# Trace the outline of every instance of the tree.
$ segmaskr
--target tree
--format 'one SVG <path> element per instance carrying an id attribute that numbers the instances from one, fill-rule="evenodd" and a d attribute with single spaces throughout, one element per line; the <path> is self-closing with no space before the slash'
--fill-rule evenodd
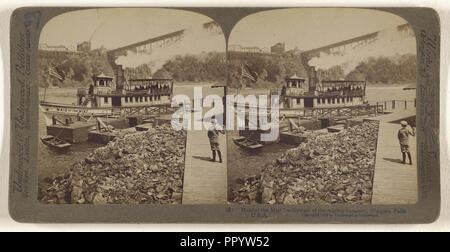
<path id="1" fill-rule="evenodd" d="M 411 54 L 407 54 L 399 56 L 391 57 L 372 57 L 367 60 L 360 63 L 356 66 L 354 70 L 350 71 L 346 78 L 349 79 L 354 79 L 358 80 L 363 78 L 371 83 L 393 83 L 416 82 L 416 56 Z"/>

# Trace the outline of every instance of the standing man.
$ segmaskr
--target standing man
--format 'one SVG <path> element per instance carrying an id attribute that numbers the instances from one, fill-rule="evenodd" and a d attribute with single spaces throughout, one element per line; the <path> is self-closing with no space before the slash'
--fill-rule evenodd
<path id="1" fill-rule="evenodd" d="M 402 127 L 398 132 L 398 137 L 401 149 L 403 159 L 402 163 L 405 164 L 406 158 L 406 153 L 408 156 L 410 166 L 411 164 L 412 166 L 411 152 L 410 154 L 409 145 L 409 135 L 414 136 L 415 136 L 415 134 L 411 128 L 412 127 L 408 127 L 408 123 L 405 121 L 401 121 L 400 123 Z"/>
<path id="2" fill-rule="evenodd" d="M 208 136 L 213 157 L 211 161 L 215 162 L 216 160 L 216 150 L 219 157 L 219 162 L 222 163 L 222 157 L 219 144 L 219 133 L 224 134 L 225 134 L 224 130 L 223 130 L 222 126 L 217 123 L 215 117 L 211 117 L 211 125 L 208 131 Z"/>

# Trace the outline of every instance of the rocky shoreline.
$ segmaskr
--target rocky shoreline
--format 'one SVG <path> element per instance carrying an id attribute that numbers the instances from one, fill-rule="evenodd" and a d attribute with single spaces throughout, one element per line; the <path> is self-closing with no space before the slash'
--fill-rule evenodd
<path id="1" fill-rule="evenodd" d="M 43 203 L 72 204 L 180 204 L 183 190 L 183 181 L 186 135 L 186 131 L 176 131 L 168 124 L 153 127 L 148 131 L 125 135 L 110 142 L 105 146 L 97 149 L 82 160 L 73 164 L 69 172 L 61 176 L 44 179 L 45 184 L 39 189 L 39 201 Z"/>
<path id="2" fill-rule="evenodd" d="M 231 190 L 229 197 L 233 203 L 246 204 L 319 204 L 323 205 L 338 204 L 370 204 L 372 195 L 373 178 L 375 163 L 376 148 L 378 133 L 378 122 L 368 121 L 362 124 L 351 127 L 341 132 L 324 134 L 320 132 L 308 134 L 306 141 L 295 148 L 289 150 L 279 158 L 264 167 L 261 175 L 249 177 L 244 180 L 244 184 L 239 190 Z"/>

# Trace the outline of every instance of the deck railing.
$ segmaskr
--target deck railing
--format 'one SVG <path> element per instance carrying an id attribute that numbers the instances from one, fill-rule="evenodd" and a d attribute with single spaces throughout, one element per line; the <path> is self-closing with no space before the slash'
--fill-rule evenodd
<path id="1" fill-rule="evenodd" d="M 87 94 L 87 89 L 85 88 L 78 88 L 77 91 L 77 95 L 82 96 L 88 95 Z"/>
<path id="2" fill-rule="evenodd" d="M 344 106 L 316 107 L 312 107 L 289 109 L 279 109 L 279 114 L 280 118 L 286 117 L 286 118 L 309 117 L 315 117 L 319 118 L 330 117 L 347 117 L 370 116 L 376 116 L 385 112 L 383 105 L 379 104 L 375 105 L 364 104 L 366 105 Z M 246 113 L 258 113 L 258 107 L 249 106 L 248 104 L 245 104 Z M 270 114 L 270 107 L 267 107 L 268 114 Z M 235 104 L 235 112 L 237 112 L 237 104 Z"/>
<path id="3" fill-rule="evenodd" d="M 384 111 L 388 112 L 391 111 L 406 110 L 415 109 L 416 107 L 416 99 L 412 100 L 388 100 L 377 102 L 375 103 L 378 105 L 384 106 L 383 107 Z"/>
<path id="4" fill-rule="evenodd" d="M 384 111 L 382 105 L 358 105 L 356 106 L 348 106 L 334 107 L 312 108 L 304 108 L 300 113 L 301 116 L 310 117 L 321 117 L 319 118 L 334 117 L 339 118 L 348 117 L 371 116 L 369 115 L 376 116 Z"/>

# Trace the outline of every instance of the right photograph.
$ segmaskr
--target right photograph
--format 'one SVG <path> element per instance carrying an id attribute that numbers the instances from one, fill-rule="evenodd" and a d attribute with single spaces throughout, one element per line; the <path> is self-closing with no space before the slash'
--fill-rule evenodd
<path id="1" fill-rule="evenodd" d="M 415 204 L 418 198 L 416 139 L 416 36 L 409 23 L 404 19 L 392 13 L 377 10 L 349 8 L 294 8 L 265 11 L 252 14 L 242 19 L 234 26 L 228 41 L 228 76 L 227 95 L 248 97 L 243 100 L 245 111 L 245 126 L 227 132 L 227 150 L 228 202 L 232 204 L 339 205 L 362 204 L 366 205 Z M 277 139 L 264 140 L 264 135 L 276 128 L 278 135 Z M 256 107 L 251 104 L 251 97 L 258 97 L 259 101 Z M 271 128 L 263 127 L 263 120 L 273 123 Z M 237 112 L 230 114 L 227 109 L 227 117 L 239 117 Z M 235 107 L 241 105 L 236 97 Z M 259 118 L 255 123 L 255 110 Z M 277 121 L 270 115 L 277 114 Z"/>

